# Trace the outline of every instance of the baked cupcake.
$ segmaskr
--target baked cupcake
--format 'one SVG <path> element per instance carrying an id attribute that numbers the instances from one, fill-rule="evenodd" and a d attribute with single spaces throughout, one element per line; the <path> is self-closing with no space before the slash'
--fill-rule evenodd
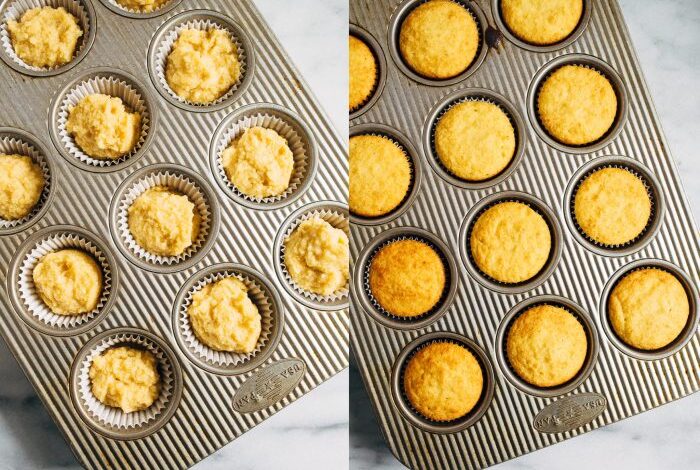
<path id="1" fill-rule="evenodd" d="M 581 65 L 564 65 L 548 76 L 540 88 L 537 101 L 539 119 L 548 133 L 555 139 L 567 145 L 579 146 L 590 144 L 599 140 L 610 130 L 616 120 L 618 103 L 614 88 L 608 79 L 597 71 Z"/>
<path id="2" fill-rule="evenodd" d="M 470 238 L 470 249 L 472 257 L 480 271 L 495 280 L 504 283 L 514 284 L 528 281 L 537 275 L 546 265 L 551 251 L 552 237 L 548 224 L 540 214 L 524 203 L 508 201 L 499 203 L 489 208 L 479 215 L 473 226 Z"/>
<path id="3" fill-rule="evenodd" d="M 483 373 L 480 364 L 471 352 L 464 347 L 450 342 L 434 342 L 422 347 L 409 360 L 403 374 L 403 389 L 410 404 L 420 415 L 435 421 L 451 421 L 465 416 L 478 404 L 484 385 Z"/>
<path id="4" fill-rule="evenodd" d="M 455 176 L 468 181 L 484 181 L 501 173 L 509 164 L 514 156 L 516 145 L 515 131 L 506 113 L 497 105 L 484 101 L 473 100 L 460 103 L 453 106 L 439 119 L 435 128 L 434 141 L 436 153 L 443 165 Z"/>
<path id="5" fill-rule="evenodd" d="M 400 317 L 415 317 L 427 313 L 437 305 L 441 298 L 446 284 L 445 265 L 436 251 L 426 243 L 411 239 L 404 239 L 392 242 L 381 248 L 371 261 L 369 271 L 369 285 L 372 295 L 383 309 L 393 315 Z"/>
<path id="6" fill-rule="evenodd" d="M 447 79 L 458 75 L 466 70 L 474 61 L 480 44 L 479 29 L 475 20 L 469 11 L 459 4 L 450 0 L 430 0 L 414 8 L 407 16 L 401 25 L 399 37 L 399 46 L 402 57 L 409 67 L 418 74 L 432 79 Z"/>
<path id="7" fill-rule="evenodd" d="M 371 135 L 358 135 L 350 138 L 349 163 L 349 208 L 355 214 L 366 217 L 378 217 L 389 213 L 398 207 L 403 201 L 409 191 L 411 180 L 411 167 L 406 154 L 398 145 L 386 137 Z"/>
<path id="8" fill-rule="evenodd" d="M 625 275 L 616 285 L 608 298 L 608 313 L 610 322 L 615 333 L 619 338 L 631 347 L 642 350 L 654 350 L 666 347 L 675 341 L 686 326 L 690 313 L 689 299 L 681 282 L 669 272 L 655 268 L 643 268 Z"/>
<path id="9" fill-rule="evenodd" d="M 586 236 L 599 243 L 612 246 L 625 244 L 637 238 L 645 229 L 651 216 L 651 201 L 646 188 L 641 179 L 628 170 L 619 168 L 602 168 L 592 173 L 583 180 L 576 191 L 574 199 L 574 214 L 576 222 Z"/>
<path id="10" fill-rule="evenodd" d="M 517 317 L 508 331 L 506 343 L 508 362 L 519 377 L 530 384 L 543 388 L 559 386 L 569 381 L 579 373 L 585 361 L 588 349 L 588 342 L 584 329 L 575 316 L 563 308 L 546 304 L 532 307 Z"/>
<path id="11" fill-rule="evenodd" d="M 555 44 L 565 39 L 572 34 L 579 24 L 583 11 L 583 0 L 500 0 L 500 7 L 502 16 L 509 30 L 520 39 L 529 43 L 542 46 Z"/>
<path id="12" fill-rule="evenodd" d="M 9 220 L 16 220 L 28 216 L 39 201 L 44 187 L 45 182 L 42 170 L 29 156 L 0 154 L 0 219 Z"/>
<path id="13" fill-rule="evenodd" d="M 349 38 L 349 108 L 351 112 L 364 104 L 371 96 L 376 86 L 378 66 L 374 55 L 366 43 L 354 36 L 350 35 Z"/>

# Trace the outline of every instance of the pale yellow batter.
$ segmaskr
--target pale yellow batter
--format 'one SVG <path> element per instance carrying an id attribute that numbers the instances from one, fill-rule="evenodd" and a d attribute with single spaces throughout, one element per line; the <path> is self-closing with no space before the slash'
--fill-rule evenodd
<path id="1" fill-rule="evenodd" d="M 44 177 L 41 169 L 29 156 L 0 154 L 0 218 L 7 220 L 15 220 L 27 216 L 32 210 L 39 200 L 44 186 Z"/>
<path id="2" fill-rule="evenodd" d="M 66 128 L 82 151 L 92 157 L 100 159 L 116 159 L 132 151 L 138 142 L 141 130 L 141 117 L 139 113 L 128 111 L 120 98 L 101 94 L 92 94 L 83 98 L 70 110 Z"/>
<path id="3" fill-rule="evenodd" d="M 7 26 L 14 50 L 18 57 L 27 64 L 36 67 L 44 68 L 60 66 L 71 61 L 75 53 L 78 41 L 83 34 L 76 17 L 66 11 L 63 7 L 56 8 L 48 7 L 34 8 L 26 11 L 21 17 L 19 22 L 9 20 Z"/>
<path id="4" fill-rule="evenodd" d="M 163 6 L 172 0 L 116 0 L 118 4 L 125 8 L 130 10 L 134 10 L 146 13 L 154 11 L 159 9 Z"/>
<path id="5" fill-rule="evenodd" d="M 165 74 L 168 85 L 180 97 L 190 102 L 197 103 L 211 103 L 223 95 L 234 85 L 239 81 L 241 69 L 238 59 L 238 51 L 228 32 L 217 29 L 203 30 L 188 29 L 182 31 L 173 45 L 172 49 L 167 58 Z"/>
<path id="6" fill-rule="evenodd" d="M 261 127 L 253 127 L 245 130 L 241 136 L 233 141 L 230 146 L 222 152 L 222 161 L 227 177 L 238 190 L 249 196 L 260 198 L 280 195 L 288 188 L 294 166 L 293 154 L 286 139 L 273 130 Z"/>
<path id="7" fill-rule="evenodd" d="M 349 244 L 348 237 L 344 231 L 336 228 L 320 217 L 313 217 L 302 222 L 285 241 L 285 257 L 284 261 L 291 278 L 303 289 L 322 295 L 330 295 L 347 286 L 349 274 Z"/>
<path id="8" fill-rule="evenodd" d="M 109 349 L 100 355 L 94 358 L 89 373 L 91 381 L 91 389 L 94 396 L 105 405 L 122 409 L 126 413 L 147 409 L 154 403 L 160 393 L 160 378 L 155 357 L 151 352 L 124 346 Z"/>
<path id="9" fill-rule="evenodd" d="M 252 352 L 255 348 L 261 333 L 261 317 L 256 306 L 248 296 L 247 288 L 242 281 L 234 277 L 228 277 L 207 285 L 192 296 L 192 302 L 187 311 L 192 328 L 197 338 L 203 343 L 215 350 L 242 353 Z"/>
<path id="10" fill-rule="evenodd" d="M 102 293 L 102 271 L 93 257 L 87 253 L 76 249 L 64 249 L 44 255 L 34 268 L 32 274 L 35 287 L 40 297 L 53 313 L 61 315 L 76 315 L 91 312 L 96 308 Z"/>
<path id="11" fill-rule="evenodd" d="M 149 189 L 136 198 L 128 210 L 128 223 L 129 229 L 136 243 L 148 252 L 162 256 L 176 256 L 181 254 L 198 238 L 200 218 L 193 204 L 186 195 L 176 193 L 165 187 L 160 186 Z"/>

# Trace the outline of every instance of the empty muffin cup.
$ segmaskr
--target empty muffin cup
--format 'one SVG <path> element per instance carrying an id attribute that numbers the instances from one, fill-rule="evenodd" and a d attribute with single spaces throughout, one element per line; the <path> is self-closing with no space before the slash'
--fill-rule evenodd
<path id="1" fill-rule="evenodd" d="M 70 384 L 71 399 L 80 417 L 90 429 L 108 438 L 120 440 L 140 439 L 153 433 L 166 424 L 177 408 L 182 393 L 183 383 L 182 372 L 174 352 L 164 341 L 147 331 L 133 328 L 119 328 L 105 331 L 89 340 L 78 352 L 71 367 Z M 160 380 L 159 395 L 151 406 L 143 410 L 126 413 L 122 409 L 106 405 L 99 401 L 92 392 L 90 370 L 95 358 L 110 349 L 122 346 L 129 347 L 150 352 L 155 357 Z"/>
<path id="2" fill-rule="evenodd" d="M 96 17 L 94 9 L 90 1 L 86 0 L 7 0 L 0 9 L 0 58 L 8 65 L 15 70 L 26 75 L 38 77 L 54 76 L 65 72 L 71 69 L 84 59 L 95 40 L 96 24 Z M 77 19 L 83 34 L 77 41 L 75 53 L 71 61 L 62 65 L 51 67 L 39 67 L 26 63 L 16 54 L 8 27 L 8 21 L 19 21 L 24 13 L 30 9 L 44 7 L 63 8 Z"/>
<path id="3" fill-rule="evenodd" d="M 69 336 L 81 334 L 95 327 L 108 313 L 116 301 L 118 282 L 118 270 L 116 262 L 106 243 L 90 231 L 77 227 L 65 225 L 46 227 L 38 231 L 25 240 L 15 253 L 8 272 L 7 285 L 9 296 L 15 310 L 21 319 L 31 327 L 42 333 L 55 336 Z M 44 256 L 50 253 L 65 249 L 72 249 L 81 251 L 91 256 L 100 268 L 102 279 L 101 293 L 96 307 L 90 312 L 72 315 L 54 314 L 41 298 L 33 279 L 34 269 Z"/>
<path id="4" fill-rule="evenodd" d="M 167 0 L 149 12 L 138 9 L 129 7 L 123 4 L 118 0 L 100 0 L 103 5 L 115 13 L 127 18 L 136 19 L 147 19 L 157 17 L 169 12 L 176 8 L 180 4 L 182 0 Z"/>
<path id="5" fill-rule="evenodd" d="M 349 34 L 363 42 L 371 51 L 376 63 L 377 71 L 373 90 L 364 102 L 350 110 L 349 119 L 352 120 L 359 117 L 371 108 L 381 95 L 386 81 L 387 67 L 386 58 L 380 45 L 376 39 L 368 32 L 364 29 L 354 24 L 350 24 L 349 29 Z"/>
<path id="6" fill-rule="evenodd" d="M 281 106 L 273 104 L 254 104 L 239 108 L 224 118 L 215 131 L 209 149 L 209 156 L 212 172 L 220 188 L 231 200 L 249 208 L 266 210 L 279 208 L 290 204 L 302 196 L 314 180 L 318 163 L 318 151 L 315 139 L 309 127 L 293 112 Z M 294 163 L 288 187 L 279 195 L 264 197 L 256 197 L 244 193 L 229 179 L 224 166 L 222 153 L 249 128 L 260 127 L 274 131 L 284 139 L 292 153 Z"/>
<path id="7" fill-rule="evenodd" d="M 180 271 L 191 267 L 202 259 L 214 243 L 219 226 L 219 207 L 214 191 L 204 179 L 192 170 L 177 165 L 157 164 L 138 169 L 123 181 L 114 194 L 110 207 L 110 228 L 114 242 L 125 257 L 136 266 L 146 270 L 159 273 Z M 199 218 L 199 230 L 191 245 L 178 255 L 172 256 L 164 256 L 149 252 L 138 244 L 129 229 L 128 214 L 129 208 L 140 195 L 156 187 L 163 187 L 177 194 L 185 195 L 195 207 L 195 211 Z"/>

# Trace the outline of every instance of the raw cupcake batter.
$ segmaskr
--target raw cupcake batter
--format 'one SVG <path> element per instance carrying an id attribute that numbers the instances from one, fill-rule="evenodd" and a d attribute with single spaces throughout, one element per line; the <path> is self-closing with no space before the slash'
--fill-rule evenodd
<path id="1" fill-rule="evenodd" d="M 39 201 L 45 183 L 42 170 L 29 156 L 0 154 L 0 218 L 7 220 L 14 220 L 22 218 L 28 215 Z"/>
<path id="2" fill-rule="evenodd" d="M 148 13 L 160 9 L 164 5 L 172 0 L 116 0 L 118 4 L 127 9 L 132 10 Z"/>

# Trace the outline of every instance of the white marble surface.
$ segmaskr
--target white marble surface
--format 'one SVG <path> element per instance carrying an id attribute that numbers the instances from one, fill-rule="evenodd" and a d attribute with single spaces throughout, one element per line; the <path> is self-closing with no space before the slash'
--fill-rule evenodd
<path id="1" fill-rule="evenodd" d="M 686 190 L 689 194 L 696 221 L 700 219 L 700 162 L 697 139 L 700 134 L 700 88 L 700 0 L 620 0 L 629 28 L 671 149 L 678 163 Z M 678 469 L 700 468 L 700 393 L 657 409 L 500 465 L 498 469 L 535 469 L 539 470 L 613 468 L 617 470 Z M 351 468 L 356 470 L 371 469 L 384 470 L 403 468 L 393 457 L 385 446 L 371 411 L 371 405 L 361 384 L 357 369 L 352 366 L 350 376 L 351 387 L 350 396 L 352 405 L 350 421 L 351 433 Z"/>
<path id="2" fill-rule="evenodd" d="M 288 407 L 236 441 L 197 465 L 197 469 L 263 469 L 276 468 L 294 469 L 327 468 L 340 469 L 348 467 L 348 372 L 344 371 L 293 405 Z M 332 119 L 337 129 L 347 129 L 346 60 L 347 0 L 294 0 L 292 9 L 288 0 L 254 0 Z M 0 469 L 79 468 L 76 460 L 4 343 L 0 339 Z"/>

